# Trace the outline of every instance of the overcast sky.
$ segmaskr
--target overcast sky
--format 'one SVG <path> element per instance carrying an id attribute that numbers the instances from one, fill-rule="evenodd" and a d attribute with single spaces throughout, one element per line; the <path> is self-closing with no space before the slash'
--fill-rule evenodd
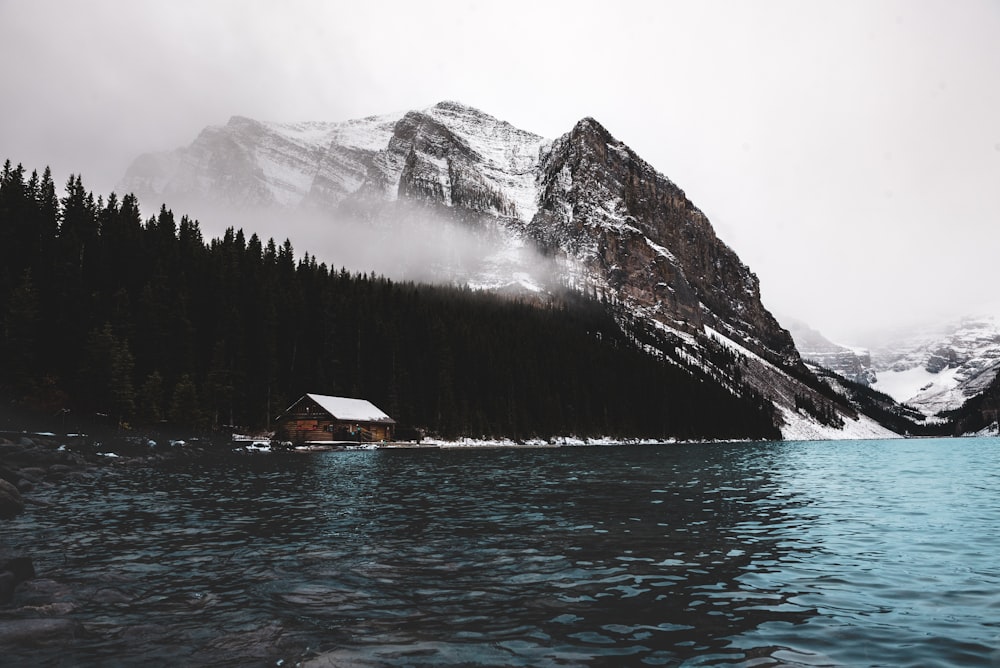
<path id="1" fill-rule="evenodd" d="M 1000 12 L 997 0 L 821 1 L 547 2 L 543 0 L 492 2 L 273 1 L 0 0 L 0 156 L 36 169 L 50 164 L 61 184 L 72 171 L 97 193 L 110 192 L 136 154 L 188 145 L 205 125 L 225 123 L 232 114 L 277 121 L 345 119 L 429 106 L 443 99 L 459 100 L 540 135 L 557 138 L 584 116 L 594 117 L 682 188 L 761 280 L 764 304 L 781 317 L 798 317 L 840 342 L 853 343 L 861 331 L 990 308 L 1000 302 Z"/>

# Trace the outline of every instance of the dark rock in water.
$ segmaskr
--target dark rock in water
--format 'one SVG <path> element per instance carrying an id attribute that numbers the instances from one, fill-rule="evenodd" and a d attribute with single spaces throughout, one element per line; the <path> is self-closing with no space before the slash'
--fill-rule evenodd
<path id="1" fill-rule="evenodd" d="M 87 596 L 87 602 L 105 604 L 127 604 L 133 601 L 134 597 L 116 588 L 104 586 L 96 588 L 93 593 Z"/>
<path id="2" fill-rule="evenodd" d="M 34 579 L 23 582 L 17 589 L 14 604 L 20 607 L 27 607 L 38 608 L 60 603 L 72 602 L 74 595 L 74 590 L 67 584 L 48 579 Z"/>
<path id="3" fill-rule="evenodd" d="M 28 557 L 14 557 L 0 563 L 0 571 L 6 571 L 10 572 L 14 575 L 18 582 L 21 582 L 35 578 L 36 575 L 32 560 Z"/>
<path id="4" fill-rule="evenodd" d="M 40 467 L 23 467 L 18 472 L 21 478 L 25 479 L 33 483 L 37 483 L 41 481 L 45 478 L 46 472 L 44 468 Z"/>
<path id="5" fill-rule="evenodd" d="M 83 627 L 77 622 L 72 620 L 59 618 L 38 618 L 30 619 L 0 620 L 0 648 L 6 645 L 18 645 L 32 647 L 46 647 L 66 645 L 82 633 Z"/>
<path id="6" fill-rule="evenodd" d="M 54 464 L 48 467 L 49 475 L 58 478 L 66 477 L 65 476 L 74 470 L 72 466 L 65 464 Z"/>
<path id="7" fill-rule="evenodd" d="M 14 592 L 17 582 L 14 574 L 8 571 L 0 571 L 0 605 L 7 605 L 12 601 Z"/>
<path id="8" fill-rule="evenodd" d="M 5 479 L 0 478 L 0 519 L 10 519 L 24 510 L 24 502 L 20 492 L 16 486 Z"/>
<path id="9" fill-rule="evenodd" d="M 34 490 L 39 483 L 43 482 L 46 476 L 46 470 L 40 467 L 30 466 L 11 473 L 16 480 L 11 480 L 7 478 L 10 482 L 14 482 L 21 492 L 28 492 Z M 0 477 L 4 477 L 1 472 Z"/>
<path id="10" fill-rule="evenodd" d="M 0 480 L 5 480 L 15 485 L 20 478 L 20 473 L 16 468 L 12 468 L 9 466 L 0 465 Z M 8 452 L 0 451 L 0 458 L 7 463 L 13 459 L 12 455 Z"/>
<path id="11" fill-rule="evenodd" d="M 90 479 L 91 475 L 84 471 L 77 470 L 73 470 L 64 474 L 63 480 L 69 482 L 78 482 Z"/>
<path id="12" fill-rule="evenodd" d="M 0 605 L 6 605 L 13 600 L 15 589 L 19 584 L 35 577 L 35 571 L 31 559 L 27 557 L 15 557 L 0 561 Z"/>

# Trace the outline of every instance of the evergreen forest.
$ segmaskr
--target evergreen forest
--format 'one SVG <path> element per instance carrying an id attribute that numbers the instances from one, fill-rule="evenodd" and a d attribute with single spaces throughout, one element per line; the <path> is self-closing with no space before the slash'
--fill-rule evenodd
<path id="1" fill-rule="evenodd" d="M 445 437 L 528 437 L 777 438 L 769 404 L 751 393 L 738 398 L 717 384 L 643 350 L 606 303 L 573 291 L 540 304 L 451 286 L 395 282 L 379 276 L 329 268 L 307 252 L 298 257 L 290 245 L 231 228 L 220 238 L 204 240 L 198 222 L 164 208 L 144 219 L 133 195 L 96 197 L 73 175 L 58 193 L 49 169 L 29 173 L 6 162 L 0 186 L 0 392 L 6 428 L 28 420 L 52 429 L 207 432 L 267 430 L 281 411 L 306 392 L 365 398 L 379 406 L 402 426 Z"/>

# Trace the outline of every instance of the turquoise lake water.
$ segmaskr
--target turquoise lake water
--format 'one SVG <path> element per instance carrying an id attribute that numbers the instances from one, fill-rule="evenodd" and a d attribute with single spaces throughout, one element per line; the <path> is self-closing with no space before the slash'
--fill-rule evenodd
<path id="1" fill-rule="evenodd" d="M 801 442 L 522 449 L 441 449 L 218 456 L 155 469 L 116 469 L 45 492 L 52 507 L 37 506 L 2 527 L 4 544 L 32 556 L 40 578 L 62 593 L 65 613 L 86 631 L 66 646 L 51 647 L 0 646 L 3 665 L 89 665 L 528 666 L 733 665 L 756 666 L 1000 666 L 1000 439 L 916 439 L 893 441 Z"/>

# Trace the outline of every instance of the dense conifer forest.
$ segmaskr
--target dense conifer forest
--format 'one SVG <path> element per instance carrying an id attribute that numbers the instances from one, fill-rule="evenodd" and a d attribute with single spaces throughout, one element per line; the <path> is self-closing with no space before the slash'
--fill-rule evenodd
<path id="1" fill-rule="evenodd" d="M 198 222 L 163 208 L 145 220 L 133 196 L 94 197 L 74 175 L 58 194 L 49 170 L 29 173 L 5 163 L 0 188 L 0 390 L 7 415 L 30 416 L 66 429 L 194 430 L 266 429 L 281 410 L 307 391 L 368 398 L 404 425 L 444 436 L 550 437 L 556 435 L 690 438 L 777 437 L 768 404 L 754 395 L 737 398 L 713 381 L 697 377 L 647 353 L 619 325 L 607 305 L 574 292 L 540 305 L 456 287 L 406 283 L 329 268 L 307 253 L 298 258 L 291 245 L 229 229 L 221 239 L 204 240 Z"/>

